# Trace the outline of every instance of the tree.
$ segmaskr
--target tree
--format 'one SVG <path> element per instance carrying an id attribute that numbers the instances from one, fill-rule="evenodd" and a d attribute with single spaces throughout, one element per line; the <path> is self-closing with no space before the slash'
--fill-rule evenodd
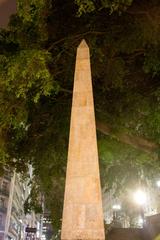
<path id="1" fill-rule="evenodd" d="M 138 0 L 131 1 L 127 0 L 114 1 L 109 0 L 101 1 L 85 0 L 77 1 L 57 0 L 53 1 L 41 0 L 30 0 L 26 1 L 18 0 L 17 4 L 18 10 L 17 14 L 12 17 L 8 28 L 0 30 L 0 154 L 1 168 L 6 165 L 14 168 L 22 173 L 26 173 L 28 163 L 32 164 L 34 168 L 35 181 L 39 190 L 44 193 L 48 207 L 51 211 L 54 224 L 58 228 L 62 208 L 67 152 L 71 103 L 76 48 L 83 37 L 87 40 L 91 53 L 92 71 L 98 134 L 102 183 L 108 187 L 115 181 L 122 183 L 130 178 L 131 182 L 135 182 L 141 178 L 141 168 L 145 172 L 146 176 L 150 177 L 159 173 L 160 115 L 160 85 L 159 81 L 160 69 L 160 52 L 159 17 L 160 5 L 158 0 L 144 0 L 139 4 Z M 126 176 L 126 169 L 132 169 L 132 178 L 129 172 Z M 51 200 L 50 195 L 54 196 Z"/>

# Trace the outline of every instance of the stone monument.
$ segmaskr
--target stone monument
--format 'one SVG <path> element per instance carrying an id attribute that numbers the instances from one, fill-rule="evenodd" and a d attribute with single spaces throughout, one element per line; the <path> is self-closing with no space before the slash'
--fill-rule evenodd
<path id="1" fill-rule="evenodd" d="M 76 65 L 75 70 L 71 117 L 70 132 L 68 157 L 64 203 L 62 225 L 61 239 L 64 240 L 105 240 L 103 217 L 99 168 L 96 133 L 94 109 L 90 62 L 90 58 L 89 49 L 84 39 L 80 44 L 77 50 Z"/>

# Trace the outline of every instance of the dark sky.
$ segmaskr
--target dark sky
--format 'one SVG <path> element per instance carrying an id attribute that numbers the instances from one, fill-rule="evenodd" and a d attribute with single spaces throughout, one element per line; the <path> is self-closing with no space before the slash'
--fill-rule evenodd
<path id="1" fill-rule="evenodd" d="M 9 17 L 11 14 L 16 12 L 16 0 L 0 0 L 0 27 L 4 27 L 7 26 L 8 20 L 9 22 Z"/>

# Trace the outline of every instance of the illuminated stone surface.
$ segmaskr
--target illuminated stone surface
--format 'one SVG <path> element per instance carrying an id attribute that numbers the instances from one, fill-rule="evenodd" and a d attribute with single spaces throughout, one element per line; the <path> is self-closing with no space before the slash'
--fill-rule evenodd
<path id="1" fill-rule="evenodd" d="M 105 239 L 104 232 L 103 216 L 102 207 L 101 192 L 99 170 L 97 146 L 96 132 L 92 86 L 90 62 L 89 49 L 85 41 L 83 39 L 77 50 L 76 65 L 74 81 L 74 85 L 71 117 L 70 134 L 68 155 L 68 159 L 66 180 L 64 204 L 61 237 L 62 240 L 78 240 L 82 239 L 91 240 Z"/>

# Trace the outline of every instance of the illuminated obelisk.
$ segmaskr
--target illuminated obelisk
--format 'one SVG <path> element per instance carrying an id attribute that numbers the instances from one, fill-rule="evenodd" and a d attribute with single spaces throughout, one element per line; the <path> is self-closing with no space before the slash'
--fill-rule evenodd
<path id="1" fill-rule="evenodd" d="M 102 205 L 98 157 L 95 121 L 93 97 L 90 62 L 90 58 L 89 49 L 84 39 L 80 44 L 77 50 L 76 65 L 75 69 L 74 84 L 71 117 L 70 132 L 68 157 L 64 203 L 62 225 L 61 240 L 100 240 L 105 239 L 104 232 Z"/>

